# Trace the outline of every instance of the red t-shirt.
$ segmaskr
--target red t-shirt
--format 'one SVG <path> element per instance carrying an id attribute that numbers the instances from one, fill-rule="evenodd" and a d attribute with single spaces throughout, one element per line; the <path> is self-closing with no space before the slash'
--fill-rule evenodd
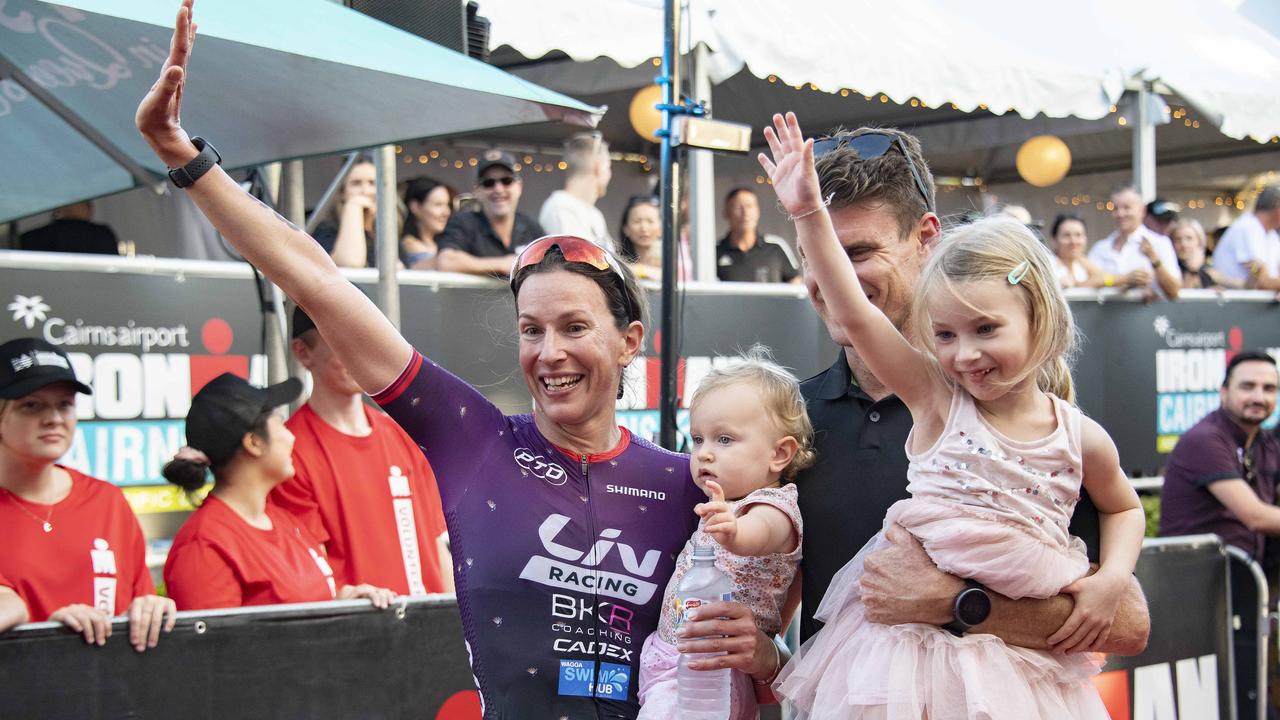
<path id="1" fill-rule="evenodd" d="M 64 499 L 52 505 L 32 503 L 0 490 L 0 574 L 27 604 L 32 621 L 45 621 L 58 609 L 73 604 L 93 605 L 115 616 L 125 613 L 134 597 L 154 594 L 155 588 L 145 563 L 145 543 L 138 520 L 118 487 L 60 465 L 72 478 L 72 489 Z M 43 531 L 45 517 L 51 526 L 50 532 Z"/>
<path id="2" fill-rule="evenodd" d="M 332 600 L 336 594 L 335 582 L 317 541 L 288 514 L 268 503 L 265 510 L 273 526 L 269 531 L 251 526 L 229 506 L 214 495 L 210 495 L 186 521 L 175 537 L 167 558 L 163 573 L 169 595 L 181 610 L 187 610 Z"/>
<path id="3" fill-rule="evenodd" d="M 400 594 L 420 594 L 444 591 L 436 540 L 446 530 L 434 473 L 420 450 L 395 422 L 381 413 L 364 408 L 372 428 L 371 434 L 360 438 L 339 432 L 319 417 L 308 404 L 303 406 L 285 423 L 295 436 L 293 459 L 296 475 L 274 489 L 271 500 L 292 514 L 325 545 L 327 556 L 340 585 L 365 583 L 388 588 Z"/>

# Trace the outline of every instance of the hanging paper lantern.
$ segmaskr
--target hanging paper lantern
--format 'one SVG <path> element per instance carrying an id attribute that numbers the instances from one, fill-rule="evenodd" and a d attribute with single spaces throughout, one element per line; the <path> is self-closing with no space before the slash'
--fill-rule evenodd
<path id="1" fill-rule="evenodd" d="M 1068 146 L 1058 137 L 1051 135 L 1040 135 L 1031 138 L 1024 142 L 1017 152 L 1015 162 L 1019 175 L 1029 184 L 1039 187 L 1048 187 L 1061 181 L 1069 171 L 1071 163 L 1071 155 Z"/>
<path id="2" fill-rule="evenodd" d="M 657 132 L 661 127 L 662 121 L 662 113 L 656 107 L 663 99 L 662 88 L 656 84 L 640 89 L 632 99 L 629 109 L 629 116 L 632 127 L 641 137 L 654 142 L 660 141 Z"/>

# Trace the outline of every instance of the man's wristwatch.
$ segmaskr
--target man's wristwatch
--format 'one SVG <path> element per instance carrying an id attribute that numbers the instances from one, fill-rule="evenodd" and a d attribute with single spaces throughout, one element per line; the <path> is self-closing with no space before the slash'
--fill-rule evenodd
<path id="1" fill-rule="evenodd" d="M 957 595 L 953 604 L 953 620 L 941 627 L 957 637 L 963 636 L 966 631 L 986 621 L 991 611 L 991 599 L 985 587 L 973 579 L 966 579 L 964 588 Z"/>
<path id="2" fill-rule="evenodd" d="M 201 137 L 194 137 L 190 140 L 200 153 L 183 167 L 170 169 L 168 173 L 170 180 L 179 188 L 186 188 L 192 185 L 213 167 L 221 162 L 222 158 L 216 149 Z"/>

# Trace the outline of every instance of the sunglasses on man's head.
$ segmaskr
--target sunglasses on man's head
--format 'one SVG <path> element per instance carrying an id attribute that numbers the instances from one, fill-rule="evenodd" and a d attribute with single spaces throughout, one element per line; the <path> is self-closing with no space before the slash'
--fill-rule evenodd
<path id="1" fill-rule="evenodd" d="M 558 247 L 566 262 L 586 264 L 600 270 L 612 271 L 627 302 L 628 321 L 641 319 L 635 309 L 619 261 L 604 248 L 583 238 L 567 235 L 555 235 L 539 238 L 524 248 L 515 260 L 510 274 L 512 292 L 516 290 L 515 282 L 519 271 L 527 267 L 539 264 L 551 248 Z"/>
<path id="2" fill-rule="evenodd" d="M 857 135 L 844 135 L 822 139 L 814 142 L 813 148 L 815 160 L 842 147 L 847 147 L 856 152 L 860 160 L 867 160 L 883 156 L 891 149 L 896 148 L 906 160 L 911 175 L 928 211 L 935 212 L 935 207 L 922 178 L 903 139 L 899 136 L 880 132 L 869 132 Z"/>
<path id="3" fill-rule="evenodd" d="M 506 176 L 495 178 L 486 178 L 480 181 L 479 185 L 485 189 L 492 189 L 500 184 L 504 187 L 510 187 L 516 180 L 515 176 Z"/>

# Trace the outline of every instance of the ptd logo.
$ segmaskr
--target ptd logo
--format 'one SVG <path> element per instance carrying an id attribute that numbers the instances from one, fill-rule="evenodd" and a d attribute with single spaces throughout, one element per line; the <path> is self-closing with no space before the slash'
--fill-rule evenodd
<path id="1" fill-rule="evenodd" d="M 518 465 L 525 470 L 555 486 L 563 485 L 567 479 L 567 473 L 560 465 L 548 461 L 540 455 L 535 454 L 527 448 L 519 448 L 514 451 L 513 456 Z"/>

